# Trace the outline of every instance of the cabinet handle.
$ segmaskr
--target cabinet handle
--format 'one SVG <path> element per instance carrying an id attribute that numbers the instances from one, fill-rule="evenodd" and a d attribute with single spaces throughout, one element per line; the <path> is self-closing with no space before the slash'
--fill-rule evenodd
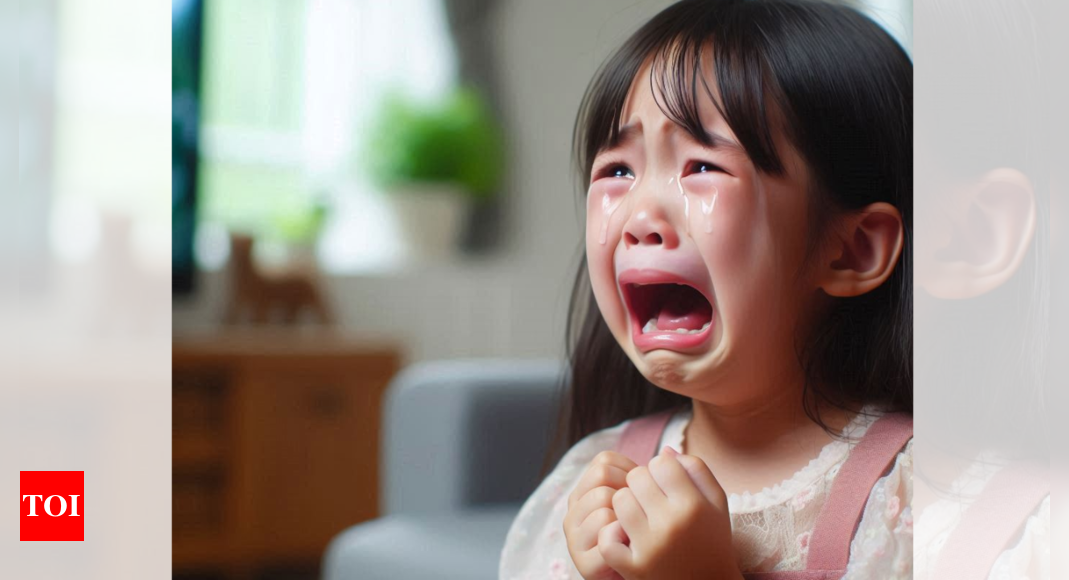
<path id="1" fill-rule="evenodd" d="M 339 388 L 333 387 L 321 387 L 313 390 L 310 399 L 310 409 L 314 416 L 322 418 L 333 418 L 342 414 L 342 410 L 345 402 L 345 397 Z"/>

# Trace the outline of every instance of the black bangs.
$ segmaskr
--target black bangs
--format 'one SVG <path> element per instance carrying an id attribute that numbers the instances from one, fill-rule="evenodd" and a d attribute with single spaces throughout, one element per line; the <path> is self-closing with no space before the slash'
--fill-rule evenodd
<path id="1" fill-rule="evenodd" d="M 788 126 L 790 116 L 776 86 L 770 86 L 758 22 L 746 14 L 751 7 L 742 2 L 683 2 L 661 13 L 639 31 L 601 68 L 584 96 L 574 130 L 573 141 L 582 179 L 589 183 L 591 166 L 598 152 L 617 143 L 626 99 L 643 66 L 649 63 L 648 85 L 658 106 L 667 117 L 685 130 L 698 142 L 710 146 L 711 142 L 700 120 L 701 100 L 708 98 L 728 124 L 758 170 L 773 175 L 783 174 L 783 165 L 774 144 L 768 100 L 772 97 Z"/>

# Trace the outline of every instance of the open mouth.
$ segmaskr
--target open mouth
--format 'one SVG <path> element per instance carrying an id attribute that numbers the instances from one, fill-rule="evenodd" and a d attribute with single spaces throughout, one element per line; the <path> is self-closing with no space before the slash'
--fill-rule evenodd
<path id="1" fill-rule="evenodd" d="M 667 348 L 675 350 L 683 350 L 698 346 L 708 340 L 713 323 L 713 308 L 709 299 L 696 288 L 682 281 L 645 283 L 637 282 L 625 282 L 622 278 L 621 289 L 630 313 L 633 339 L 637 347 L 643 350 L 651 350 L 655 348 Z"/>

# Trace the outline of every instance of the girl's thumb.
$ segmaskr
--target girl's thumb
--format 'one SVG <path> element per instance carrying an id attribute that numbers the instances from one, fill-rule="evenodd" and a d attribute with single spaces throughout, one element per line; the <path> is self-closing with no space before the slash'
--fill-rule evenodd
<path id="1" fill-rule="evenodd" d="M 694 456 L 680 454 L 666 445 L 665 452 L 676 458 L 688 473 L 696 486 L 705 498 L 712 504 L 722 509 L 727 510 L 727 497 L 723 489 L 705 462 Z"/>

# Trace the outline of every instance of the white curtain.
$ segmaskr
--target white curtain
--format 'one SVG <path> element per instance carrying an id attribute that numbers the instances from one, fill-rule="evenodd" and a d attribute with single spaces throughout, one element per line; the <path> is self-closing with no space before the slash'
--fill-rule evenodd
<path id="1" fill-rule="evenodd" d="M 309 0 L 304 88 L 303 149 L 308 176 L 332 195 L 333 218 L 321 238 L 320 259 L 325 270 L 338 272 L 388 268 L 401 249 L 388 212 L 361 174 L 361 150 L 374 112 L 386 91 L 398 91 L 414 98 L 431 101 L 443 97 L 455 83 L 457 62 L 441 0 Z"/>
<path id="2" fill-rule="evenodd" d="M 453 85 L 456 73 L 456 60 L 440 0 L 310 0 L 305 61 L 304 148 L 308 170 L 316 174 L 332 173 L 352 162 L 352 156 L 359 154 L 361 132 L 366 129 L 371 114 L 386 89 L 397 89 L 417 98 L 434 99 L 441 97 Z"/>

